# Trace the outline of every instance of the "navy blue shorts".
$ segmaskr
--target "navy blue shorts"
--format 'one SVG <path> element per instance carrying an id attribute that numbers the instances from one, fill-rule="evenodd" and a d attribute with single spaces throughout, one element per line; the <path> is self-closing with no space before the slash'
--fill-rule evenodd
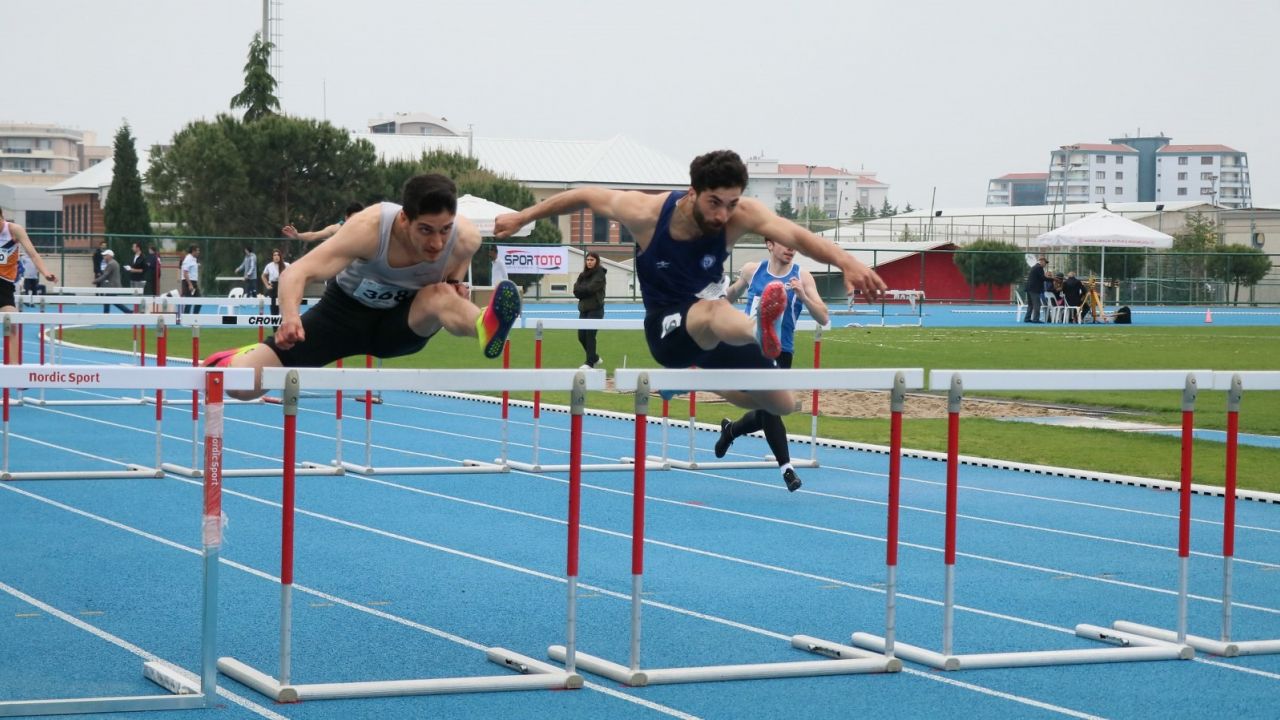
<path id="1" fill-rule="evenodd" d="M 657 362 L 665 368 L 680 369 L 694 366 L 711 369 L 773 369 L 777 367 L 775 362 L 764 357 L 758 345 L 752 344 L 737 346 L 721 343 L 711 350 L 702 349 L 688 333 L 686 327 L 687 313 L 695 300 L 682 306 L 647 312 L 644 323 L 646 340 L 652 355 Z"/>

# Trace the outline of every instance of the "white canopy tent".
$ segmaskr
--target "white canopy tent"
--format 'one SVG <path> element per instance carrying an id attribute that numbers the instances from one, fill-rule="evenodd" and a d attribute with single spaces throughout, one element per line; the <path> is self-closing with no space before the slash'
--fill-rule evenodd
<path id="1" fill-rule="evenodd" d="M 1090 215 L 1040 235 L 1035 239 L 1038 245 L 1046 247 L 1080 246 L 1101 248 L 1100 287 L 1105 287 L 1105 252 L 1107 247 L 1170 248 L 1173 241 L 1172 236 L 1117 215 L 1104 208 Z"/>
<path id="2" fill-rule="evenodd" d="M 476 226 L 482 237 L 490 237 L 494 236 L 495 219 L 499 214 L 516 212 L 512 209 L 486 199 L 467 194 L 458 198 L 457 205 L 457 214 L 467 218 Z M 532 223 L 519 229 L 512 237 L 528 237 L 534 228 Z"/>

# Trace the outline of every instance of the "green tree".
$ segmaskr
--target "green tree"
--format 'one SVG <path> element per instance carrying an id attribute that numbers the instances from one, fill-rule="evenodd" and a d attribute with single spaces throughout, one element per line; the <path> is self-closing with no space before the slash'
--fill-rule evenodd
<path id="1" fill-rule="evenodd" d="M 916 208 L 914 208 L 909 201 L 905 206 L 902 211 L 903 214 L 914 212 Z"/>
<path id="2" fill-rule="evenodd" d="M 1203 299 L 1202 293 L 1207 275 L 1207 253 L 1215 249 L 1218 243 L 1218 229 L 1216 223 L 1202 213 L 1196 212 L 1187 217 L 1183 228 L 1173 234 L 1174 239 L 1172 249 L 1175 254 L 1172 269 L 1175 275 L 1185 280 L 1189 289 L 1185 298 L 1193 303 Z"/>
<path id="3" fill-rule="evenodd" d="M 862 202 L 857 202 L 855 205 L 855 210 L 852 216 L 853 220 L 865 221 L 874 217 L 874 212 L 868 211 L 869 210 L 860 203 Z"/>
<path id="4" fill-rule="evenodd" d="M 776 213 L 782 218 L 794 220 L 798 217 L 798 213 L 792 205 L 789 198 L 785 198 L 776 205 Z"/>
<path id="5" fill-rule="evenodd" d="M 1105 254 L 1105 278 L 1109 280 L 1114 279 L 1130 279 L 1142 276 L 1145 270 L 1146 260 L 1146 251 L 1141 248 L 1108 248 Z M 1102 248 L 1094 246 L 1079 247 L 1076 259 L 1079 267 L 1075 268 L 1079 274 L 1084 275 L 1079 271 L 1101 274 L 1104 268 L 1102 267 L 1103 255 Z M 1052 266 L 1054 270 L 1063 269 L 1059 261 L 1055 259 Z"/>
<path id="6" fill-rule="evenodd" d="M 266 41 L 256 32 L 249 48 L 248 59 L 244 67 L 245 81 L 244 88 L 231 99 L 231 109 L 245 107 L 243 119 L 246 123 L 279 113 L 280 103 L 275 94 L 277 82 L 270 72 L 269 66 L 270 56 L 274 46 L 270 41 Z"/>
<path id="7" fill-rule="evenodd" d="M 895 216 L 898 212 L 896 207 L 890 205 L 886 197 L 879 211 L 879 217 L 883 218 Z"/>
<path id="8" fill-rule="evenodd" d="M 108 235 L 150 235 L 150 221 L 148 208 L 142 192 L 142 183 L 138 168 L 138 160 L 135 141 L 127 120 L 115 134 L 113 149 L 113 178 L 103 211 L 105 230 Z M 124 247 L 113 248 L 123 257 Z"/>
<path id="9" fill-rule="evenodd" d="M 969 286 L 972 300 L 978 285 L 987 285 L 988 299 L 992 298 L 994 286 L 1012 284 L 1023 278 L 1027 272 L 1024 250 L 1011 243 L 987 239 L 980 239 L 954 252 L 953 262 L 960 270 Z"/>
<path id="10" fill-rule="evenodd" d="M 1210 276 L 1225 282 L 1234 284 L 1234 304 L 1239 305 L 1239 293 L 1242 286 L 1250 287 L 1257 284 L 1270 271 L 1272 264 L 1269 258 L 1260 249 L 1240 244 L 1230 244 L 1217 248 L 1217 252 L 1209 258 L 1208 269 Z"/>

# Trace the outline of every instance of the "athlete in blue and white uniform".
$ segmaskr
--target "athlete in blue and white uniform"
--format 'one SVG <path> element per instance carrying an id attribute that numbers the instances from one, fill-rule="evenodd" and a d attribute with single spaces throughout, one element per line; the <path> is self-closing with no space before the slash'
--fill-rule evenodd
<path id="1" fill-rule="evenodd" d="M 886 288 L 880 278 L 866 266 L 830 242 L 777 215 L 763 203 L 743 195 L 748 178 L 745 164 L 734 151 L 718 150 L 695 158 L 690 166 L 690 190 L 657 194 L 586 187 L 565 191 L 522 211 L 497 216 L 494 234 L 501 240 L 534 220 L 588 208 L 595 216 L 618 220 L 633 234 L 639 249 L 636 270 L 646 310 L 645 335 L 654 358 L 666 368 L 770 368 L 781 350 L 777 324 L 784 313 L 785 290 L 780 282 L 762 292 L 761 312 L 755 321 L 724 299 L 723 265 L 730 249 L 746 233 L 761 234 L 816 260 L 840 268 L 849 293 L 857 289 L 875 298 Z M 792 412 L 795 400 L 789 391 L 726 391 L 720 394 L 739 407 L 765 411 L 775 431 L 781 427 L 780 416 Z M 797 478 L 788 488 L 800 487 Z"/>

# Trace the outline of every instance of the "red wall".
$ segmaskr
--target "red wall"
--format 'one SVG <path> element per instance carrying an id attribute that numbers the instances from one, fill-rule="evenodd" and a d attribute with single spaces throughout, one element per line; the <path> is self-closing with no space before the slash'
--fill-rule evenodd
<path id="1" fill-rule="evenodd" d="M 924 254 L 923 278 L 921 268 L 921 254 L 915 254 L 878 266 L 876 270 L 889 289 L 912 290 L 923 290 L 928 302 L 950 301 L 968 302 L 971 298 L 971 288 L 952 260 L 953 256 L 949 251 L 957 249 L 954 244 L 946 244 Z M 1004 303 L 1011 298 L 1010 285 L 989 286 L 984 284 L 972 289 L 973 301 Z"/>

